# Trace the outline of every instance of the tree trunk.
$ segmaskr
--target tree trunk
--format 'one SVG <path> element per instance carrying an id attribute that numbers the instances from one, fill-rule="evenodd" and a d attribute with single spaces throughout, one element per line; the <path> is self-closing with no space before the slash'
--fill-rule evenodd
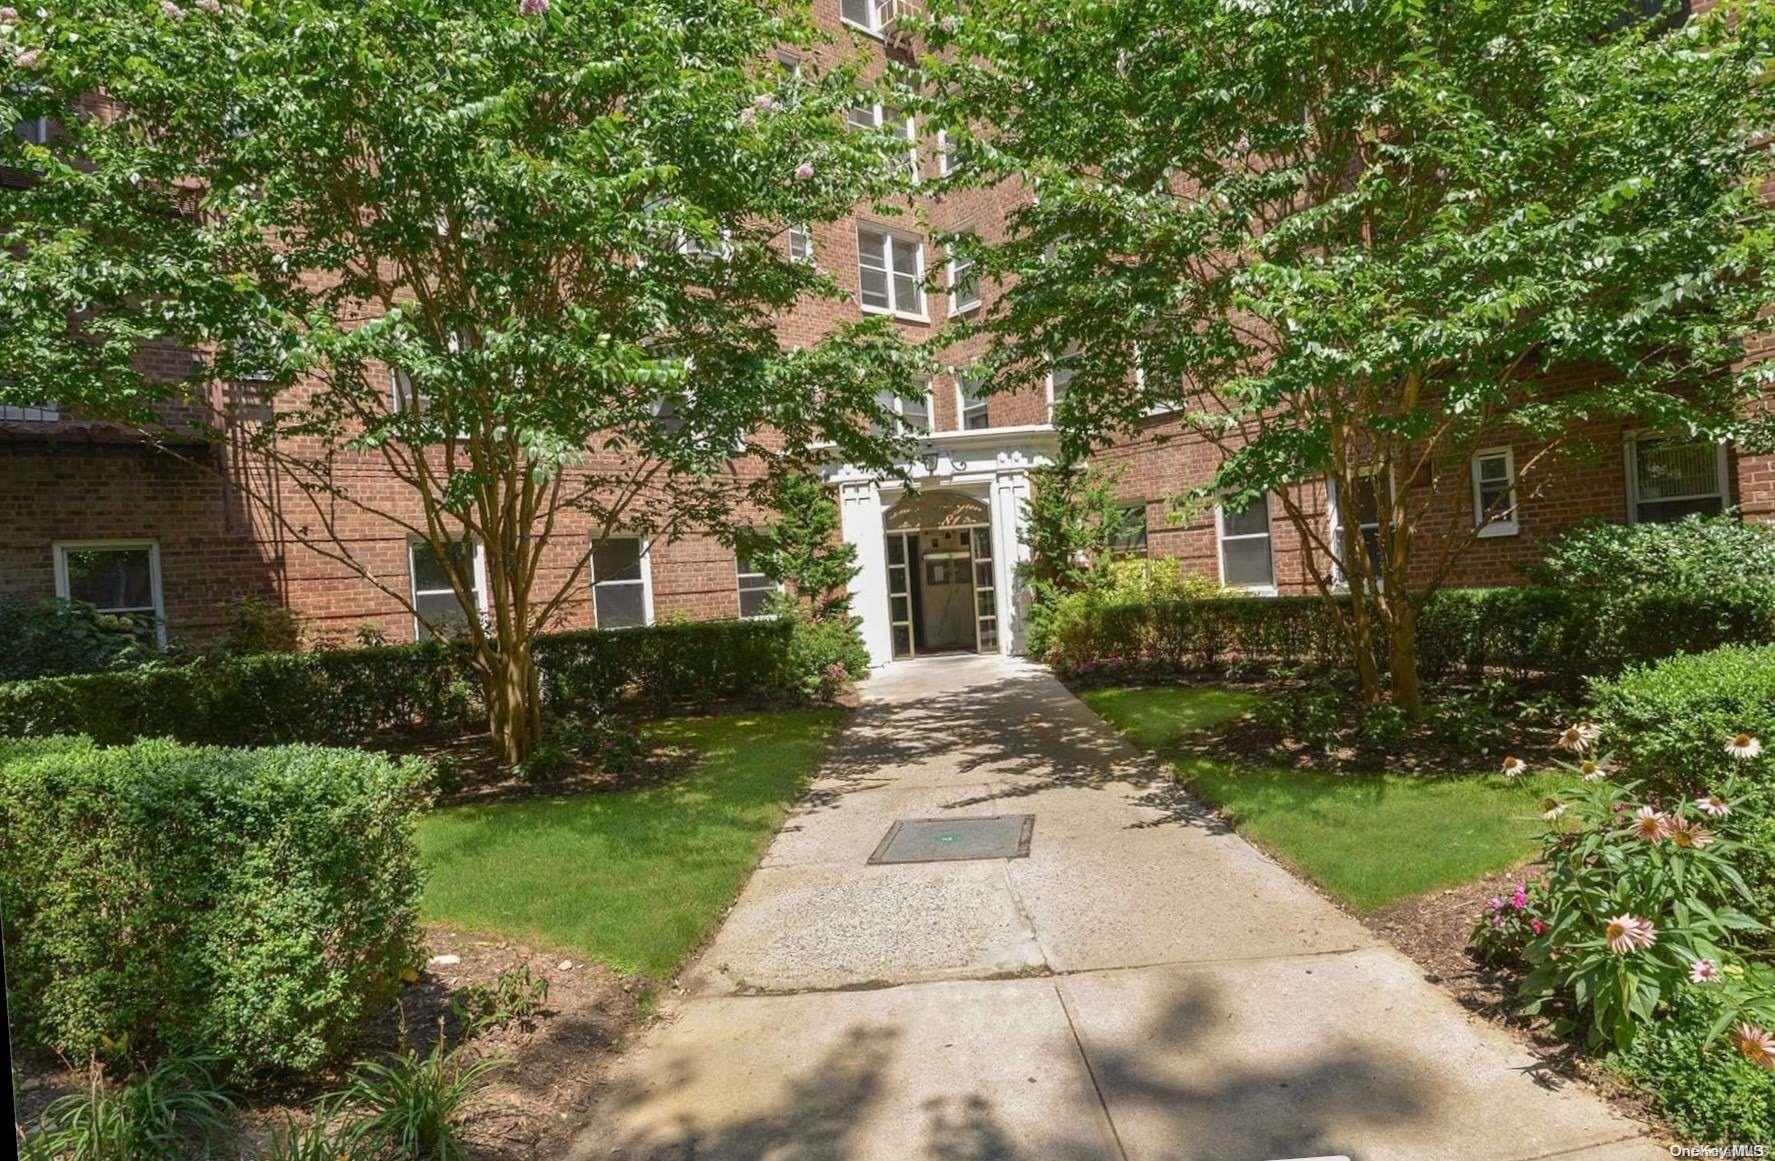
<path id="1" fill-rule="evenodd" d="M 1424 710 L 1416 653 L 1417 609 L 1409 600 L 1401 600 L 1395 607 L 1388 627 L 1389 649 L 1389 667 L 1393 702 L 1415 721 L 1423 720 Z"/>
<path id="2" fill-rule="evenodd" d="M 532 753 L 542 735 L 540 683 L 530 640 L 503 643 L 486 668 L 485 689 L 491 735 L 503 766 L 509 768 L 519 765 Z"/>
<path id="3" fill-rule="evenodd" d="M 1375 630 L 1371 609 L 1366 599 L 1362 585 L 1351 586 L 1350 642 L 1358 677 L 1361 697 L 1364 704 L 1371 705 L 1379 700 L 1381 691 L 1381 678 L 1376 659 Z"/>

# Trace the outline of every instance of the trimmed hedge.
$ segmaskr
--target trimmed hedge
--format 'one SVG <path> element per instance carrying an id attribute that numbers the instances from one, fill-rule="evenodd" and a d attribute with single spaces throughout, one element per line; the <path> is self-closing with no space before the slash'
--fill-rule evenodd
<path id="1" fill-rule="evenodd" d="M 51 738 L 0 743 L 0 887 L 7 905 L 7 994 L 17 1036 L 70 1057 L 139 1064 L 170 1054 L 211 1054 L 233 1081 L 309 1070 L 345 1051 L 365 1016 L 390 997 L 420 958 L 418 907 L 422 882 L 413 830 L 427 799 L 428 766 L 358 751 L 295 747 L 251 751 L 188 747 L 162 740 L 103 750 L 85 739 Z"/>
<path id="2" fill-rule="evenodd" d="M 0 684 L 0 737 L 82 733 L 108 745 L 159 735 L 199 744 L 262 745 L 285 743 L 355 744 L 410 727 L 454 729 L 484 722 L 481 690 L 465 649 L 430 641 L 408 645 L 239 656 L 207 656 L 185 665 L 164 665 Z M 783 620 L 676 623 L 624 630 L 571 632 L 544 636 L 536 643 L 546 705 L 559 710 L 601 705 L 629 696 L 662 705 L 744 696 L 799 696 L 801 675 L 793 673 L 795 623 Z"/>
<path id="3" fill-rule="evenodd" d="M 1438 591 L 1422 609 L 1418 627 L 1419 660 L 1426 677 L 1504 671 L 1520 677 L 1540 677 L 1576 690 L 1588 676 L 1618 673 L 1626 666 L 1679 653 L 1704 651 L 1728 642 L 1775 642 L 1775 600 L 1761 589 L 1688 593 L 1648 590 L 1606 595 L 1590 590 L 1498 588 Z M 1070 599 L 1052 625 L 1049 660 L 1063 670 L 1077 673 L 1134 669 L 1199 670 L 1237 661 L 1275 666 L 1337 666 L 1348 660 L 1330 608 L 1317 596 L 1231 597 L 1141 602 Z"/>

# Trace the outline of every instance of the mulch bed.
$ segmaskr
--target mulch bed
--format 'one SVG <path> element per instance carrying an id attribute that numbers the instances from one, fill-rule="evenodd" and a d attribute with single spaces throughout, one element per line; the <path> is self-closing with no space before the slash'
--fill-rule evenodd
<path id="1" fill-rule="evenodd" d="M 452 995 L 467 984 L 492 983 L 504 970 L 525 966 L 548 981 L 550 994 L 535 1018 L 482 1032 L 471 1041 L 470 1053 L 508 1062 L 493 1072 L 463 1136 L 477 1161 L 513 1161 L 561 1155 L 588 1117 L 592 1096 L 609 1061 L 650 1004 L 650 986 L 575 956 L 441 927 L 427 927 L 426 937 L 433 959 L 391 1008 L 370 1024 L 354 1056 L 371 1060 L 409 1043 L 424 1054 L 441 1033 L 452 1046 L 461 1042 L 463 1032 L 449 1012 Z M 305 1124 L 314 1101 L 343 1084 L 343 1070 L 291 1089 L 241 1104 L 229 1139 L 218 1143 L 218 1158 L 253 1159 L 288 1121 Z M 32 1125 L 52 1099 L 84 1087 L 85 1074 L 46 1057 L 17 1057 L 19 1121 Z M 454 964 L 439 961 L 446 956 L 459 957 Z"/>

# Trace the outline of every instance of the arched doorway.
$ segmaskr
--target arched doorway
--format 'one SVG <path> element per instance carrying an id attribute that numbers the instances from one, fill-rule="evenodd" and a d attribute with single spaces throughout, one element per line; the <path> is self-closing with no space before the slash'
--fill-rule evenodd
<path id="1" fill-rule="evenodd" d="M 999 646 L 990 513 L 985 503 L 961 492 L 928 490 L 908 494 L 884 513 L 891 644 L 894 659 L 947 652 L 997 653 Z"/>

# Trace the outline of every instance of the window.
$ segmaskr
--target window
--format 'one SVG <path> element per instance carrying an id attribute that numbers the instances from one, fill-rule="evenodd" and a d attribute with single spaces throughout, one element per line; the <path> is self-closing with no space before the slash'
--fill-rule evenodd
<path id="1" fill-rule="evenodd" d="M 768 598 L 781 590 L 781 584 L 761 571 L 748 550 L 742 546 L 736 553 L 737 580 L 739 613 L 743 619 L 767 615 Z"/>
<path id="2" fill-rule="evenodd" d="M 939 129 L 937 135 L 937 147 L 940 176 L 946 177 L 963 169 L 968 163 L 967 153 L 962 143 L 952 139 L 946 130 Z"/>
<path id="3" fill-rule="evenodd" d="M 1474 503 L 1475 523 L 1481 537 L 1515 535 L 1519 530 L 1514 481 L 1513 455 L 1509 448 L 1479 450 L 1471 459 L 1471 472 Z"/>
<path id="4" fill-rule="evenodd" d="M 915 183 L 921 178 L 918 137 L 915 118 L 891 106 L 876 103 L 852 108 L 847 112 L 847 125 L 856 129 L 888 129 L 903 136 L 908 144 L 905 167 L 911 181 Z"/>
<path id="5" fill-rule="evenodd" d="M 878 32 L 878 5 L 881 0 L 840 0 L 840 15 L 843 22 L 868 32 Z"/>
<path id="6" fill-rule="evenodd" d="M 1115 558 L 1134 557 L 1144 557 L 1148 555 L 1148 529 L 1145 503 L 1141 503 L 1124 508 L 1120 513 L 1118 523 L 1112 534 L 1110 542 L 1111 553 Z"/>
<path id="7" fill-rule="evenodd" d="M 1242 508 L 1234 509 L 1222 504 L 1217 510 L 1217 525 L 1222 583 L 1229 587 L 1272 590 L 1274 585 L 1269 504 L 1267 495 L 1261 495 Z"/>
<path id="8" fill-rule="evenodd" d="M 56 595 L 62 599 L 84 602 L 105 613 L 127 617 L 137 622 L 145 636 L 151 634 L 161 645 L 165 643 L 164 610 L 158 544 L 150 539 L 61 543 L 53 546 Z"/>
<path id="9" fill-rule="evenodd" d="M 398 413 L 413 412 L 422 417 L 426 416 L 431 410 L 432 400 L 428 394 L 416 391 L 410 375 L 405 369 L 391 369 L 391 401 L 393 410 Z"/>
<path id="10" fill-rule="evenodd" d="M 958 370 L 955 374 L 959 425 L 962 430 L 984 430 L 990 427 L 988 400 L 985 389 L 987 385 L 978 376 Z"/>
<path id="11" fill-rule="evenodd" d="M 47 145 L 49 138 L 49 118 L 40 116 L 21 120 L 15 126 L 15 131 L 28 142 L 38 145 Z"/>
<path id="12" fill-rule="evenodd" d="M 876 402 L 879 408 L 896 417 L 895 434 L 928 434 L 932 429 L 932 398 L 927 384 L 924 392 L 914 398 L 907 398 L 885 390 L 877 393 Z"/>
<path id="13" fill-rule="evenodd" d="M 649 554 L 645 544 L 638 536 L 595 541 L 591 550 L 591 569 L 595 622 L 599 629 L 612 629 L 652 624 L 652 601 Z"/>
<path id="14" fill-rule="evenodd" d="M 415 610 L 415 638 L 420 641 L 433 639 L 435 630 L 441 630 L 447 636 L 456 636 L 467 629 L 470 612 L 464 609 L 451 583 L 449 572 L 428 541 L 413 541 L 409 546 L 413 606 Z M 470 595 L 476 617 L 485 611 L 484 554 L 476 542 L 461 538 L 450 543 L 450 565 L 464 572 L 472 582 Z"/>
<path id="15" fill-rule="evenodd" d="M 1342 561 L 1345 520 L 1354 520 L 1357 537 L 1366 550 L 1371 572 L 1378 582 L 1381 560 L 1381 520 L 1382 502 L 1379 494 L 1382 475 L 1378 470 L 1368 470 L 1359 474 L 1351 497 L 1341 496 L 1333 481 L 1329 488 L 1332 541 L 1333 552 L 1339 554 L 1334 571 L 1338 583 L 1346 583 Z"/>
<path id="16" fill-rule="evenodd" d="M 810 227 L 804 223 L 790 226 L 787 232 L 787 243 L 789 259 L 794 262 L 811 265 L 814 259 L 813 242 Z"/>
<path id="17" fill-rule="evenodd" d="M 1058 406 L 1064 398 L 1077 372 L 1077 354 L 1075 348 L 1069 348 L 1066 354 L 1051 359 L 1047 376 L 1047 401 L 1050 423 Z"/>
<path id="18" fill-rule="evenodd" d="M 54 422 L 60 418 L 58 405 L 48 404 L 37 406 L 0 406 L 0 422 Z"/>
<path id="19" fill-rule="evenodd" d="M 857 229 L 861 304 L 865 310 L 888 313 L 923 321 L 925 317 L 922 283 L 924 263 L 921 243 L 914 239 L 878 228 L 859 224 Z"/>
<path id="20" fill-rule="evenodd" d="M 1691 514 L 1711 515 L 1723 512 L 1726 505 L 1726 457 L 1724 444 L 1703 440 L 1681 440 L 1662 437 L 1632 438 L 1625 444 L 1629 514 L 1632 522 L 1669 522 Z"/>
<path id="21" fill-rule="evenodd" d="M 982 296 L 974 269 L 975 264 L 972 258 L 958 254 L 952 249 L 948 268 L 949 278 L 949 308 L 951 315 L 976 310 L 982 303 Z"/>

